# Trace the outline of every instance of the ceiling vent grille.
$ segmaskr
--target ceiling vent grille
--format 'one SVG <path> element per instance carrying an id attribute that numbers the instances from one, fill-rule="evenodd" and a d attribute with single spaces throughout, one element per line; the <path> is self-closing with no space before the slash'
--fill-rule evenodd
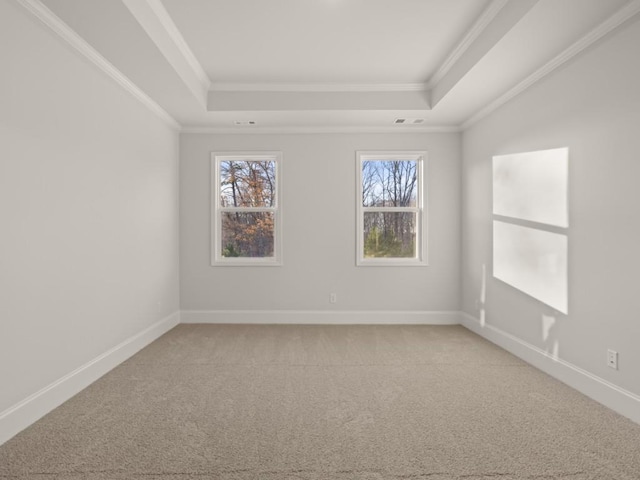
<path id="1" fill-rule="evenodd" d="M 426 120 L 423 118 L 396 118 L 393 123 L 396 124 L 421 124 Z"/>

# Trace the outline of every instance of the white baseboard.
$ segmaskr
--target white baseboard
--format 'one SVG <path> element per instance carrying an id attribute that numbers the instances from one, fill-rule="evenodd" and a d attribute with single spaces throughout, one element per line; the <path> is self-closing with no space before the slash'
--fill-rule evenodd
<path id="1" fill-rule="evenodd" d="M 183 310 L 181 314 L 182 323 L 241 324 L 417 324 L 440 325 L 456 325 L 460 323 L 459 311 L 369 311 L 295 310 L 211 310 L 207 311 Z"/>
<path id="2" fill-rule="evenodd" d="M 79 392 L 124 361 L 180 323 L 311 324 L 402 324 L 455 325 L 460 324 L 522 359 L 532 365 L 602 404 L 640 424 L 640 396 L 628 391 L 491 325 L 481 325 L 479 320 L 464 312 L 451 311 L 336 311 L 252 310 L 215 310 L 211 311 L 188 311 L 176 312 L 147 328 L 8 409 L 0 413 L 0 445 Z"/>
<path id="3" fill-rule="evenodd" d="M 640 396 L 615 385 L 585 370 L 555 356 L 496 327 L 486 324 L 482 325 L 478 319 L 464 312 L 460 312 L 460 323 L 465 327 L 520 358 L 533 366 L 559 380 L 587 396 L 635 422 L 640 424 Z"/>
<path id="4" fill-rule="evenodd" d="M 55 408 L 63 403 L 146 346 L 180 323 L 180 312 L 175 312 L 128 339 L 49 385 L 0 413 L 0 445 L 5 442 Z"/>

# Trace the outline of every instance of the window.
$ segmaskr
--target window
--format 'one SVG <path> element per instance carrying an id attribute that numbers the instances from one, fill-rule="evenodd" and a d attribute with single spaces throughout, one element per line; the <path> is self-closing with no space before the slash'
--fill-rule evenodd
<path id="1" fill-rule="evenodd" d="M 423 172 L 425 168 L 426 152 L 357 152 L 357 265 L 385 265 L 390 266 L 426 264 L 426 242 L 424 212 Z"/>
<path id="2" fill-rule="evenodd" d="M 279 174 L 282 156 L 280 152 L 255 152 L 253 153 L 212 153 L 213 214 L 212 223 L 212 265 L 281 265 L 281 203 Z"/>

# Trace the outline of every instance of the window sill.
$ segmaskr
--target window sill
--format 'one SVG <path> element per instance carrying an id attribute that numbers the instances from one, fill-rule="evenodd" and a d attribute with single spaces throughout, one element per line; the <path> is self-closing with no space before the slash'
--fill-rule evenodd
<path id="1" fill-rule="evenodd" d="M 360 259 L 356 262 L 356 266 L 390 267 L 425 267 L 429 265 L 425 260 L 412 259 L 383 258 L 378 258 L 376 259 Z"/>
<path id="2" fill-rule="evenodd" d="M 212 262 L 212 267 L 225 267 L 229 266 L 236 267 L 278 267 L 283 265 L 282 260 L 266 259 L 259 259 L 251 258 L 243 259 L 233 258 L 235 259 L 223 260 L 218 259 Z"/>

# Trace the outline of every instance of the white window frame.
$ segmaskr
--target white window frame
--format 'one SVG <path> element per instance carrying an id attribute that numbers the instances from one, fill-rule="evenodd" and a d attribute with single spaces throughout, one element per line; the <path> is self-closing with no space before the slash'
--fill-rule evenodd
<path id="1" fill-rule="evenodd" d="M 276 151 L 262 151 L 258 152 L 211 152 L 211 190 L 212 194 L 211 237 L 211 266 L 282 266 L 282 190 L 281 186 L 282 152 Z M 222 207 L 220 201 L 220 164 L 225 161 L 275 161 L 275 175 L 276 187 L 275 204 L 270 207 Z M 274 216 L 274 257 L 222 257 L 222 213 L 239 211 L 244 213 L 255 212 L 271 212 Z"/>
<path id="2" fill-rule="evenodd" d="M 424 176 L 427 169 L 427 151 L 357 151 L 356 156 L 356 190 L 357 230 L 356 235 L 357 241 L 356 266 L 427 266 L 427 219 L 425 205 L 426 205 L 427 191 Z M 362 177 L 363 162 L 368 161 L 377 161 L 391 160 L 412 160 L 417 162 L 416 172 L 418 189 L 416 193 L 416 207 L 364 207 L 362 199 L 363 192 Z M 416 214 L 416 256 L 412 258 L 364 258 L 364 216 L 365 212 L 412 212 Z"/>

